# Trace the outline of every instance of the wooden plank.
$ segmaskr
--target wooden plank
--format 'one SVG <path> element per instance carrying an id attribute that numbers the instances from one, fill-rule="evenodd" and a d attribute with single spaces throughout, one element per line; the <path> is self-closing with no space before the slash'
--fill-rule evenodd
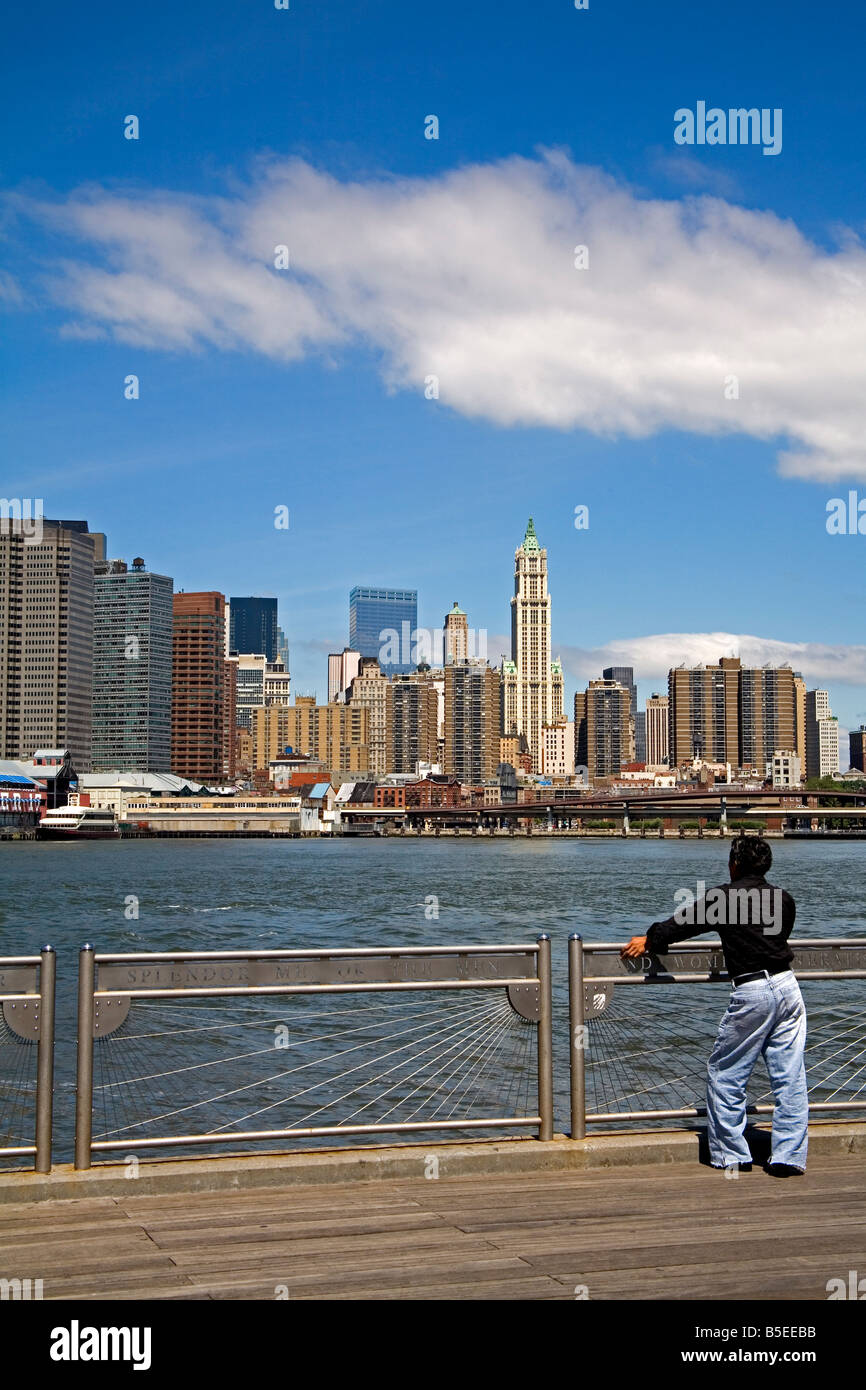
<path id="1" fill-rule="evenodd" d="M 311 1253 L 324 1249 L 336 1262 L 348 1263 L 360 1253 L 391 1251 L 395 1249 L 418 1250 L 465 1248 L 478 1250 L 489 1249 L 489 1244 L 458 1235 L 448 1229 L 434 1233 L 435 1239 L 420 1240 L 416 1232 L 401 1240 L 394 1236 L 360 1238 L 356 1241 L 335 1238 L 327 1242 L 294 1242 L 281 1245 L 275 1244 L 266 1252 L 260 1247 L 252 1246 L 236 1249 L 234 1253 L 214 1253 L 209 1250 L 171 1252 L 173 1261 L 178 1267 L 186 1270 L 207 1268 L 212 1270 L 255 1267 L 261 1263 L 265 1254 L 276 1260 L 282 1255 L 285 1269 L 294 1267 Z"/>
<path id="2" fill-rule="evenodd" d="M 689 1241 L 668 1246 L 657 1246 L 650 1253 L 647 1249 L 618 1245 L 610 1248 L 588 1251 L 582 1248 L 571 1252 L 527 1251 L 518 1246 L 514 1253 L 537 1269 L 556 1274 L 580 1268 L 586 1277 L 596 1272 L 625 1275 L 650 1267 L 659 1272 L 669 1269 L 684 1269 L 693 1265 L 698 1255 L 706 1253 L 706 1244 L 698 1241 Z M 788 1259 L 793 1265 L 800 1259 L 818 1260 L 823 1265 L 828 1260 L 863 1259 L 863 1239 L 851 1233 L 843 1240 L 841 1232 L 839 1241 L 817 1246 L 812 1237 L 775 1238 L 772 1242 L 773 1260 Z M 732 1266 L 739 1270 L 747 1269 L 754 1261 L 754 1246 L 741 1240 L 713 1243 L 712 1253 L 716 1269 Z"/>
<path id="3" fill-rule="evenodd" d="M 46 1279 L 79 1272 L 102 1271 L 108 1276 L 118 1271 L 145 1268 L 149 1266 L 169 1270 L 174 1268 L 168 1255 L 152 1246 L 148 1249 L 143 1247 L 127 1252 L 111 1251 L 97 1247 L 91 1241 L 87 1248 L 75 1254 L 66 1253 L 58 1260 L 52 1259 L 50 1249 L 16 1260 L 14 1270 L 16 1277 L 42 1277 Z M 110 1286 L 110 1280 L 106 1279 L 106 1286 Z"/>
<path id="4" fill-rule="evenodd" d="M 377 1285 L 355 1288 L 351 1292 L 318 1290 L 308 1295 L 299 1294 L 295 1301 L 374 1300 L 422 1300 L 471 1301 L 489 1300 L 534 1301 L 565 1301 L 574 1297 L 566 1289 L 560 1290 L 556 1282 L 542 1277 L 494 1283 L 480 1283 L 476 1281 L 448 1283 L 432 1286 L 411 1283 L 402 1288 L 384 1288 Z"/>
<path id="5" fill-rule="evenodd" d="M 367 1217 L 332 1212 L 330 1220 L 271 1220 L 252 1224 L 217 1226 L 212 1223 L 191 1228 L 147 1222 L 144 1228 L 149 1238 L 162 1248 L 183 1249 L 207 1244 L 210 1249 L 226 1244 L 233 1245 L 325 1237 L 333 1235 L 355 1235 L 381 1233 L 392 1231 L 416 1231 L 439 1228 L 445 1225 L 441 1217 L 431 1213 L 417 1212 L 411 1215 L 383 1215 Z"/>

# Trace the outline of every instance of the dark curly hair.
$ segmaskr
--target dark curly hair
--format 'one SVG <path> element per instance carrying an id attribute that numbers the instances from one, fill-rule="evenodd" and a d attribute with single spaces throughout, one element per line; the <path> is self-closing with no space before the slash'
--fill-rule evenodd
<path id="1" fill-rule="evenodd" d="M 772 850 L 764 839 L 756 836 L 739 835 L 732 840 L 730 850 L 730 862 L 738 868 L 741 876 L 763 877 L 772 865 Z"/>

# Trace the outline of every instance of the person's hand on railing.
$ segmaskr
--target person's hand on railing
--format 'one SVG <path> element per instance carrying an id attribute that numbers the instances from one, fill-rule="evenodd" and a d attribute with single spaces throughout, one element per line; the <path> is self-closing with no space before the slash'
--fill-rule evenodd
<path id="1" fill-rule="evenodd" d="M 639 957 L 645 953 L 647 937 L 645 936 L 634 936 L 622 949 L 620 953 L 622 959 Z"/>

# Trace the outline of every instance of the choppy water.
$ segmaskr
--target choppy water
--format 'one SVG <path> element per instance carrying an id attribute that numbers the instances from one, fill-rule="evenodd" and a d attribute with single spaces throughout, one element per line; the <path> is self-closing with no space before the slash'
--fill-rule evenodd
<path id="1" fill-rule="evenodd" d="M 198 950 L 357 946 L 409 946 L 531 941 L 543 930 L 553 938 L 557 1080 L 557 1128 L 567 1128 L 566 942 L 569 932 L 580 931 L 588 940 L 625 939 L 673 910 L 675 889 L 725 880 L 727 846 L 717 841 L 532 839 L 501 841 L 402 838 L 357 841 L 167 840 L 68 844 L 17 842 L 0 845 L 0 949 L 5 954 L 33 953 L 49 941 L 58 952 L 58 1073 L 57 1126 L 61 1156 L 67 1156 L 71 1129 L 76 974 L 78 946 L 90 940 L 98 951 Z M 775 842 L 772 881 L 790 890 L 798 906 L 795 936 L 866 936 L 866 846 L 859 842 L 814 843 Z M 726 1000 L 723 986 L 679 992 L 678 1007 L 710 1035 Z M 650 1014 L 638 1027 L 654 1028 Z"/>

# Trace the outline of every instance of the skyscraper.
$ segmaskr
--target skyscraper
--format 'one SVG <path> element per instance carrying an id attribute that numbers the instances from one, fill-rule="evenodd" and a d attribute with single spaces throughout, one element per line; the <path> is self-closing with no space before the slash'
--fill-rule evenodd
<path id="1" fill-rule="evenodd" d="M 0 757 L 28 760 L 38 748 L 70 750 L 74 767 L 81 772 L 91 770 L 92 740 L 94 562 L 104 559 L 104 535 L 89 532 L 87 522 L 41 520 L 40 531 L 27 537 L 18 523 L 5 518 L 0 525 Z"/>
<path id="2" fill-rule="evenodd" d="M 346 693 L 352 681 L 359 671 L 361 658 L 361 653 L 344 648 L 342 652 L 329 654 L 328 661 L 328 704 L 338 700 L 345 703 Z"/>
<path id="3" fill-rule="evenodd" d="M 634 679 L 634 671 L 632 666 L 612 666 L 603 669 L 602 674 L 603 679 L 616 682 L 628 689 L 630 693 L 631 711 L 633 717 L 637 714 L 637 689 Z"/>
<path id="4" fill-rule="evenodd" d="M 758 768 L 762 775 L 776 750 L 793 750 L 797 747 L 795 677 L 790 667 L 743 668 L 738 657 L 722 657 L 718 664 L 670 670 L 669 677 L 669 700 L 670 762 L 674 767 L 697 758 L 716 763 L 729 763 L 734 767 Z"/>
<path id="5" fill-rule="evenodd" d="M 866 771 L 866 726 L 860 725 L 858 729 L 849 731 L 849 763 L 852 770 Z"/>
<path id="6" fill-rule="evenodd" d="M 795 671 L 794 676 L 795 723 L 795 742 L 794 749 L 800 761 L 802 775 L 806 776 L 806 684 L 801 674 Z"/>
<path id="7" fill-rule="evenodd" d="M 563 777 L 573 777 L 575 769 L 575 732 L 574 723 L 563 716 L 553 724 L 543 726 L 543 771 L 546 776 Z"/>
<path id="8" fill-rule="evenodd" d="M 313 697 L 299 696 L 293 705 L 273 705 L 253 711 L 253 764 L 258 769 L 267 768 L 269 760 L 281 757 L 288 746 L 296 753 L 320 760 L 330 772 L 368 773 L 370 769 L 368 743 L 369 711 L 366 707 L 335 703 L 317 706 Z"/>
<path id="9" fill-rule="evenodd" d="M 806 778 L 817 778 L 831 776 L 839 771 L 838 722 L 831 712 L 828 690 L 815 689 L 806 693 Z"/>
<path id="10" fill-rule="evenodd" d="M 637 711 L 637 689 L 634 679 L 634 669 L 630 666 L 611 666 L 603 669 L 602 675 L 603 679 L 616 682 L 630 691 L 630 706 L 632 755 L 637 761 L 646 762 L 646 726 L 645 715 Z"/>
<path id="11" fill-rule="evenodd" d="M 143 559 L 135 558 L 130 570 L 122 560 L 97 562 L 94 584 L 93 764 L 95 772 L 112 769 L 158 772 L 171 772 L 171 731 L 173 579 L 146 571 Z"/>
<path id="12" fill-rule="evenodd" d="M 220 592 L 175 593 L 173 600 L 173 680 L 171 730 L 171 771 L 177 775 L 212 784 L 233 772 L 235 754 L 234 705 L 234 680 L 224 654 L 225 598 Z"/>
<path id="13" fill-rule="evenodd" d="M 361 587 L 357 586 L 351 590 L 349 598 L 349 649 L 359 652 L 363 658 L 376 658 L 387 675 L 410 673 L 417 664 L 413 659 L 417 624 L 417 590 Z"/>
<path id="14" fill-rule="evenodd" d="M 624 763 L 630 761 L 633 751 L 633 742 L 631 716 L 631 695 L 629 689 L 612 680 L 602 679 L 589 682 L 586 690 L 575 694 L 575 731 L 576 763 L 587 767 L 591 783 L 618 775 Z"/>
<path id="15" fill-rule="evenodd" d="M 432 677 L 428 672 L 419 671 L 406 675 L 397 675 L 392 679 L 393 702 L 393 733 L 394 745 L 392 770 L 397 773 L 415 773 L 420 762 L 436 763 L 438 758 L 438 693 Z"/>
<path id="16" fill-rule="evenodd" d="M 394 770 L 391 764 L 393 760 L 393 692 L 390 679 L 385 675 L 374 658 L 363 658 L 358 674 L 351 683 L 347 703 L 355 708 L 363 708 L 369 710 L 368 743 L 370 772 L 378 776 Z"/>
<path id="17" fill-rule="evenodd" d="M 789 668 L 766 666 L 758 668 L 744 668 L 740 675 L 739 710 L 740 732 L 740 764 L 744 767 L 756 766 L 762 774 L 777 750 L 796 751 L 796 703 L 793 671 Z"/>
<path id="18" fill-rule="evenodd" d="M 288 642 L 286 635 L 280 625 L 277 628 L 276 660 L 281 663 L 286 672 L 290 672 L 290 662 Z"/>
<path id="19" fill-rule="evenodd" d="M 289 705 L 290 701 L 290 676 L 279 662 L 269 662 L 264 654 L 236 653 L 229 660 L 236 672 L 236 692 L 235 727 L 251 730 L 253 710 L 275 704 Z"/>
<path id="20" fill-rule="evenodd" d="M 691 763 L 696 757 L 710 762 L 739 766 L 739 718 L 738 705 L 741 664 L 737 657 L 723 657 L 717 665 L 703 665 L 693 668 L 679 667 L 669 671 L 669 758 L 671 766 Z"/>
<path id="21" fill-rule="evenodd" d="M 444 772 L 469 784 L 478 784 L 494 778 L 500 761 L 500 720 L 501 714 L 500 673 L 489 666 L 486 661 L 477 658 L 449 664 L 445 669 L 445 711 Z"/>
<path id="22" fill-rule="evenodd" d="M 633 715 L 634 735 L 634 749 L 635 761 L 647 763 L 647 717 L 645 711 L 639 711 Z"/>
<path id="23" fill-rule="evenodd" d="M 470 654 L 468 648 L 468 621 L 466 613 L 461 609 L 455 600 L 452 608 L 446 616 L 444 623 L 444 664 L 465 660 Z M 472 656 L 482 655 L 473 651 Z"/>
<path id="24" fill-rule="evenodd" d="M 523 542 L 515 553 L 514 596 L 511 601 L 512 657 L 502 665 L 503 706 L 502 731 L 505 735 L 525 734 L 533 761 L 533 771 L 540 772 L 542 768 L 542 727 L 556 722 L 563 713 L 563 674 L 559 661 L 551 662 L 551 600 L 547 585 L 547 552 L 539 546 L 531 516 Z"/>
<path id="25" fill-rule="evenodd" d="M 277 660 L 278 631 L 277 616 L 277 599 L 269 597 L 231 597 L 229 601 L 230 606 L 229 643 L 230 651 L 240 653 L 263 653 L 271 663 Z"/>
<path id="26" fill-rule="evenodd" d="M 646 701 L 646 761 L 649 766 L 666 766 L 668 762 L 668 696 L 654 693 Z"/>

